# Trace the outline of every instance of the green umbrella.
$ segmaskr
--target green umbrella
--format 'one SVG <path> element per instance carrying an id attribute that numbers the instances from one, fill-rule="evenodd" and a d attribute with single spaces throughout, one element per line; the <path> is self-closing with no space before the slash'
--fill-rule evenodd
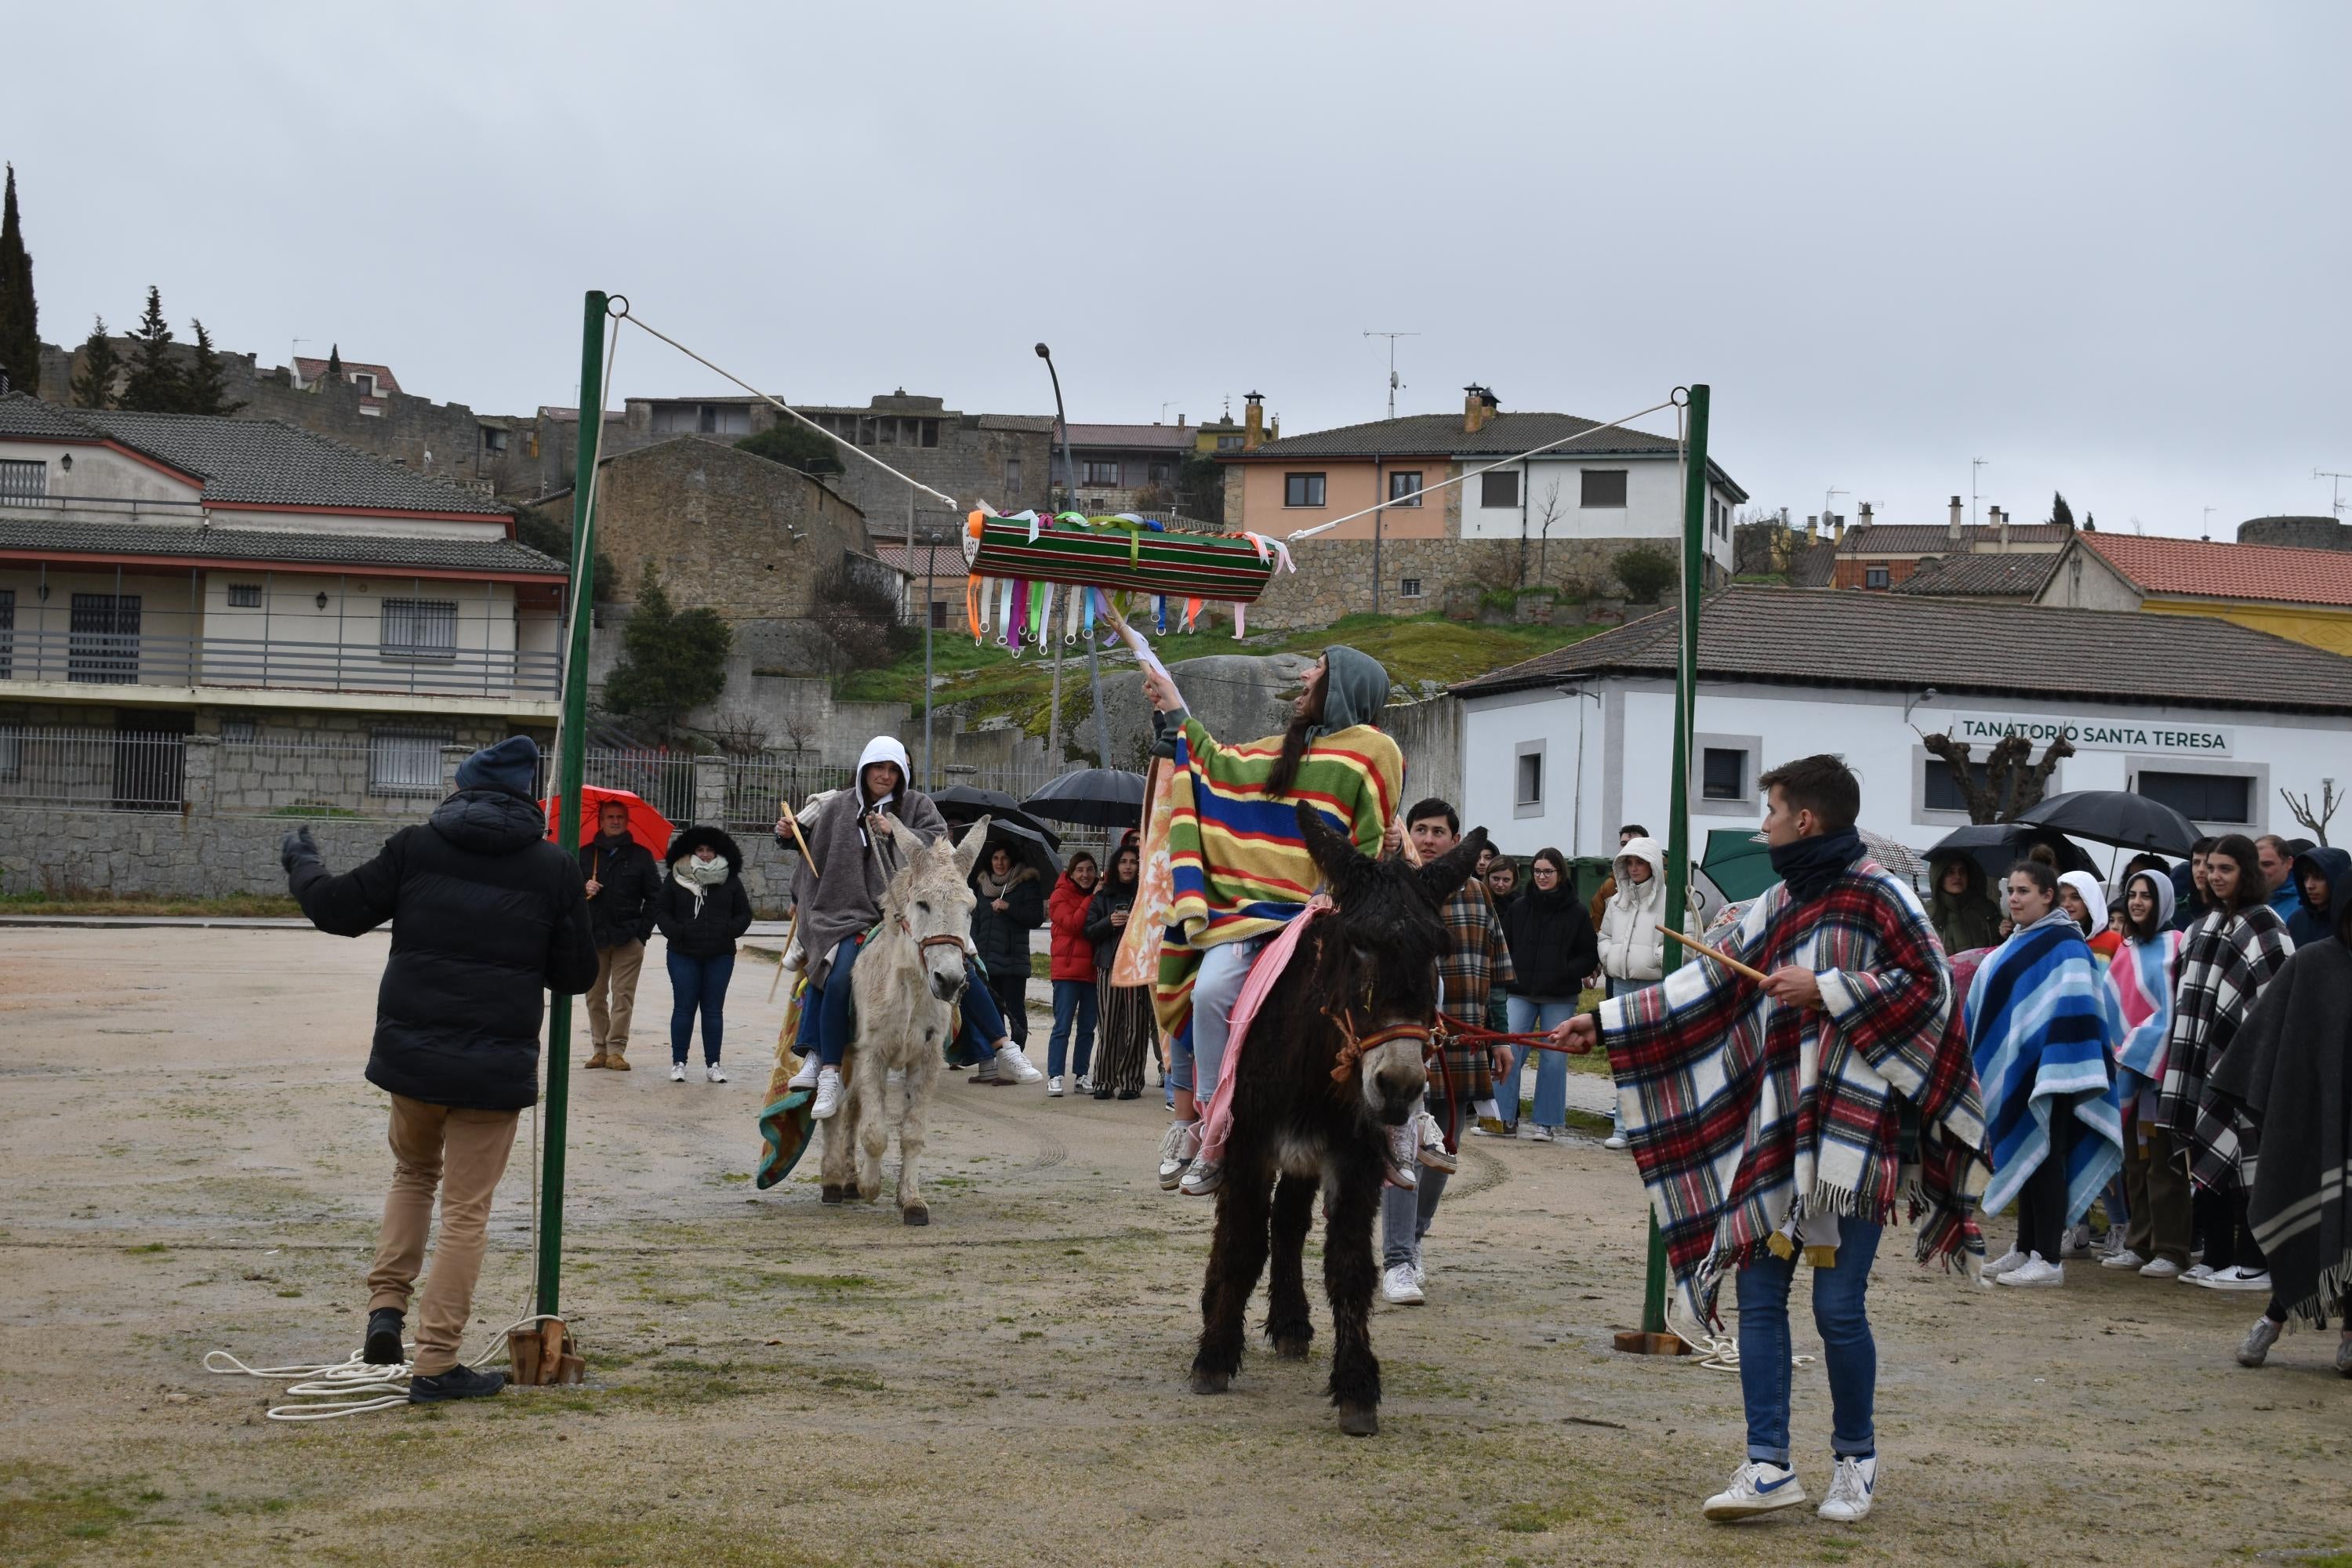
<path id="1" fill-rule="evenodd" d="M 1727 900 L 1738 902 L 1757 897 L 1781 879 L 1771 865 L 1769 847 L 1755 829 L 1710 829 L 1700 868 Z"/>

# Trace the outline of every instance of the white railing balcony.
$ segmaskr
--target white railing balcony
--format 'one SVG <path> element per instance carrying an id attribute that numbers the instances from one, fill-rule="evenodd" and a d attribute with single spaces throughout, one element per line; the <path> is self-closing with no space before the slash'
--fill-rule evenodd
<path id="1" fill-rule="evenodd" d="M 415 647 L 282 639 L 169 636 L 131 632 L 0 629 L 0 683 L 40 681 L 92 686 L 152 686 L 552 700 L 560 695 L 561 656 L 553 652 Z"/>

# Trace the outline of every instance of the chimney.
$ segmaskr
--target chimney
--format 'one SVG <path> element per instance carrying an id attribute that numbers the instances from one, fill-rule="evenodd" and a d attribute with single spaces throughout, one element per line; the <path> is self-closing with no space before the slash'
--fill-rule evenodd
<path id="1" fill-rule="evenodd" d="M 1181 430 L 1186 427 L 1186 416 L 1183 413 L 1180 411 L 1178 424 L 1177 427 Z"/>
<path id="2" fill-rule="evenodd" d="M 1999 541 L 2001 551 L 2006 552 L 2011 546 L 2011 518 L 2005 510 L 1996 510 L 1996 516 L 1999 531 Z"/>
<path id="3" fill-rule="evenodd" d="M 1492 420 L 1498 409 L 1498 403 L 1491 389 L 1474 384 L 1465 388 L 1465 399 L 1464 429 L 1465 434 L 1477 434 Z"/>
<path id="4" fill-rule="evenodd" d="M 1963 519 L 1962 501 L 1960 496 L 1953 495 L 1949 501 L 1948 530 L 1948 540 L 1956 545 L 1963 536 Z"/>
<path id="5" fill-rule="evenodd" d="M 1819 515 L 1808 515 L 1806 521 L 1806 534 L 1809 540 L 1812 539 L 1817 536 L 1819 525 Z"/>
<path id="6" fill-rule="evenodd" d="M 1253 391 L 1245 395 L 1244 430 L 1243 449 L 1247 452 L 1256 449 L 1265 440 L 1262 394 Z"/>
<path id="7" fill-rule="evenodd" d="M 1872 503 L 1865 501 L 1859 503 L 1857 527 L 1865 530 L 1872 526 L 1874 510 Z"/>
<path id="8" fill-rule="evenodd" d="M 1842 544 L 1845 534 L 1846 523 L 1843 513 L 1832 517 L 1832 521 L 1833 541 Z M 1864 523 L 1867 523 L 1867 503 L 1864 504 Z"/>

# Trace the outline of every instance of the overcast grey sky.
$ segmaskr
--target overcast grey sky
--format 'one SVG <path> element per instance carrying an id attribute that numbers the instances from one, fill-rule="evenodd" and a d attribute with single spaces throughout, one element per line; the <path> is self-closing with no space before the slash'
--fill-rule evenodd
<path id="1" fill-rule="evenodd" d="M 1034 341 L 1052 342 L 1075 420 L 1201 419 L 1255 387 L 1292 433 L 1382 416 L 1386 352 L 1364 329 L 1400 329 L 1401 413 L 1458 408 L 1465 382 L 1491 384 L 1507 406 L 1613 417 L 1699 379 L 1714 385 L 1716 456 L 1761 504 L 1817 512 L 1833 485 L 1890 521 L 1937 521 L 1982 456 L 1985 499 L 2038 521 L 2055 487 L 2104 527 L 2190 534 L 2260 513 L 2328 510 L 2315 468 L 2352 469 L 2352 5 L 894 5 L 621 6 L 12 6 L 0 153 L 16 163 L 47 340 L 79 341 L 95 311 L 127 328 L 152 280 L 181 331 L 200 313 L 221 343 L 283 363 L 291 338 L 393 365 L 407 390 L 501 413 L 573 399 L 582 289 L 625 291 L 640 315 L 786 397 L 837 404 L 903 385 L 969 410 L 1050 411 Z M 630 333 L 614 380 L 626 395 L 719 390 L 708 373 Z"/>

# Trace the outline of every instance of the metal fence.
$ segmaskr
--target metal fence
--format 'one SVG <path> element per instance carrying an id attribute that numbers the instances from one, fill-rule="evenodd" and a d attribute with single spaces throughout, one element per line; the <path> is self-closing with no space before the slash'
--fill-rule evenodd
<path id="1" fill-rule="evenodd" d="M 97 619 L 80 630 L 0 630 L 0 680 L 46 680 L 93 685 L 212 686 L 247 689 L 552 698 L 559 694 L 561 658 L 556 653 L 456 647 L 440 640 L 455 627 L 420 629 L 404 623 L 387 623 L 403 641 L 382 644 L 156 635 Z"/>
<path id="2" fill-rule="evenodd" d="M 176 735 L 0 724 L 0 803 L 68 806 L 131 811 L 178 811 L 182 806 L 184 737 Z"/>

